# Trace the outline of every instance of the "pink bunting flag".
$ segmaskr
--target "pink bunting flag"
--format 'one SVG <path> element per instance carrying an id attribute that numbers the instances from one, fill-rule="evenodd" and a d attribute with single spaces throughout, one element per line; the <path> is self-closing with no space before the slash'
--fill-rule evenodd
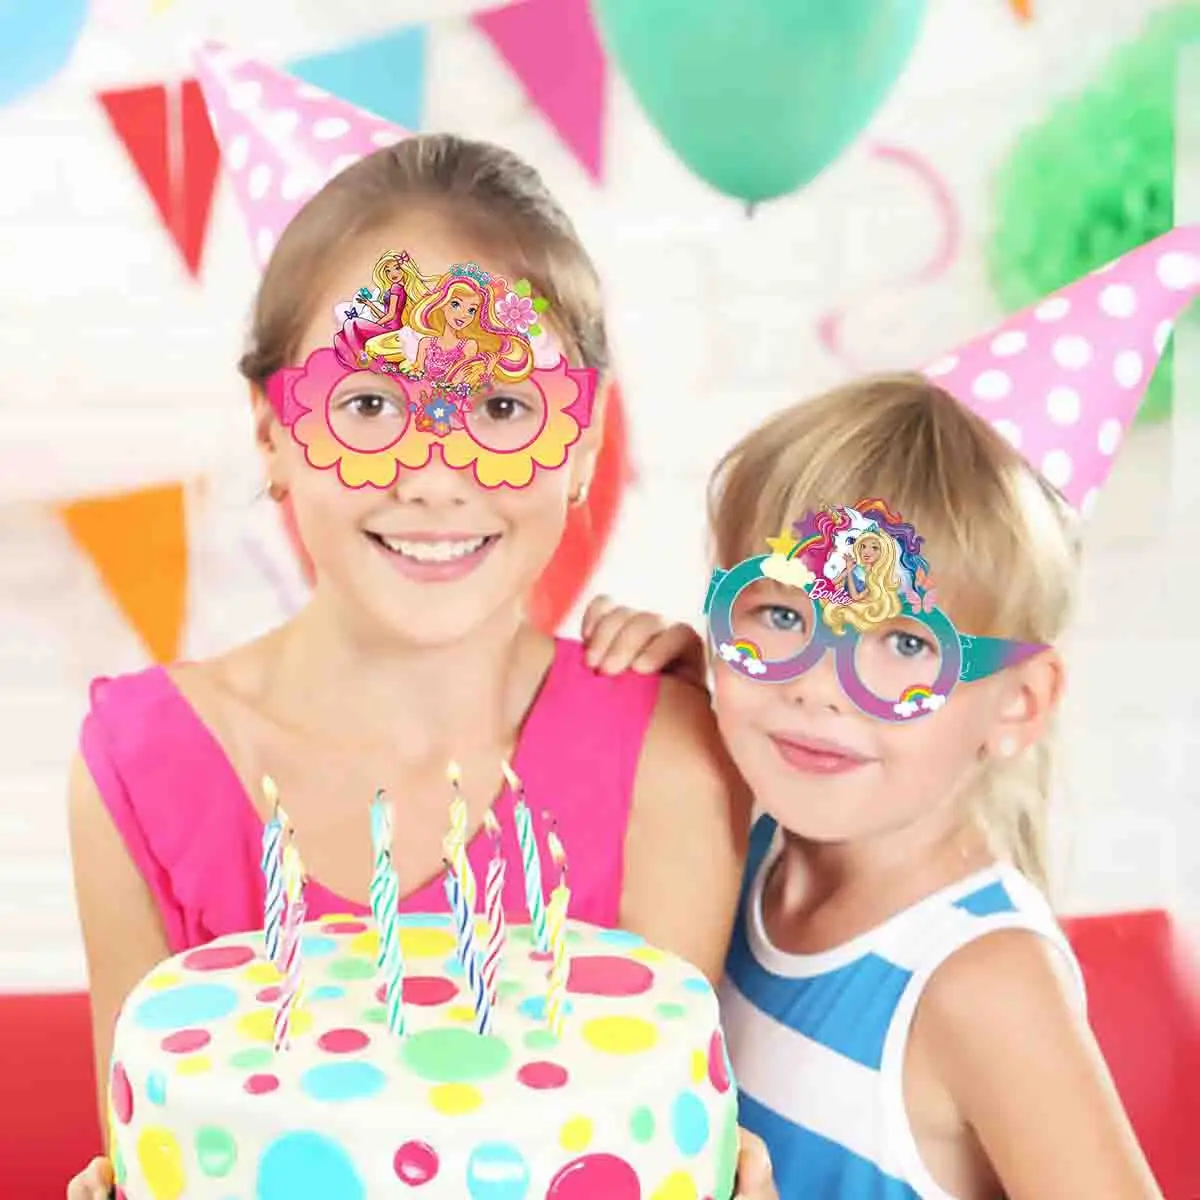
<path id="1" fill-rule="evenodd" d="M 603 182 L 603 126 L 608 68 L 587 0 L 524 0 L 509 6 L 473 15 L 472 22 L 485 34 L 514 71 L 532 102 L 540 109 L 595 181 Z"/>

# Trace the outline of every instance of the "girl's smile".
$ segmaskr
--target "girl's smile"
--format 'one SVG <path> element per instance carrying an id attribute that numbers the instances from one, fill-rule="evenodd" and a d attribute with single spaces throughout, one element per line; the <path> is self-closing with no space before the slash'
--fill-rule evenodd
<path id="1" fill-rule="evenodd" d="M 770 734 L 770 739 L 780 756 L 787 765 L 802 773 L 828 776 L 846 774 L 871 764 L 876 760 L 861 754 L 842 744 L 831 740 L 788 735 Z"/>
<path id="2" fill-rule="evenodd" d="M 485 559 L 502 535 L 496 534 L 477 536 L 449 533 L 415 533 L 398 536 L 389 536 L 367 531 L 367 537 L 386 556 L 393 567 L 410 579 L 421 582 L 438 582 L 457 581 L 471 574 Z"/>

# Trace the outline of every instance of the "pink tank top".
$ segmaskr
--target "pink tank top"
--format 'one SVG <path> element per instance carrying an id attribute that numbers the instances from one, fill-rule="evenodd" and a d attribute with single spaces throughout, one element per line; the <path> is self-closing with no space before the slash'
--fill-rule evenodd
<path id="1" fill-rule="evenodd" d="M 263 824 L 225 753 L 162 667 L 153 667 L 135 674 L 93 681 L 81 736 L 81 753 L 132 858 L 155 898 L 173 954 L 220 936 L 261 928 L 264 892 L 260 863 Z M 571 860 L 572 916 L 607 928 L 617 924 L 622 887 L 624 842 L 640 751 L 658 697 L 659 677 L 628 674 L 610 679 L 587 668 L 579 642 L 557 639 L 553 663 L 523 726 L 513 765 L 526 787 L 531 805 L 552 811 Z M 496 806 L 507 862 L 505 907 L 513 921 L 526 921 L 521 859 L 512 820 L 513 799 L 506 788 Z M 333 913 L 364 914 L 367 910 L 310 881 L 306 894 L 310 919 Z M 441 874 L 401 900 L 402 912 L 445 912 L 448 908 Z M 482 830 L 470 844 L 467 857 L 482 882 L 493 848 Z M 544 878 L 548 890 L 552 876 L 544 828 L 538 831 Z"/>

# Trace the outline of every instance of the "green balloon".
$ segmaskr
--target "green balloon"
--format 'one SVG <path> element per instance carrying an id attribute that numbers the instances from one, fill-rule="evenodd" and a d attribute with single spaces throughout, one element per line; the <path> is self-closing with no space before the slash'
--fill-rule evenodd
<path id="1" fill-rule="evenodd" d="M 810 182 L 845 149 L 869 122 L 904 67 L 917 40 L 927 0 L 591 0 L 595 17 L 609 54 L 622 71 L 653 123 L 690 169 L 720 191 L 753 204 L 787 194 Z"/>

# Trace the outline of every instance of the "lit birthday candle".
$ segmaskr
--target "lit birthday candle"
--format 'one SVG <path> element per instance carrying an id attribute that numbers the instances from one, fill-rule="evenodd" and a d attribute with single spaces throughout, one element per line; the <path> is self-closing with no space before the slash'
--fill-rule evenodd
<path id="1" fill-rule="evenodd" d="M 277 1052 L 290 1046 L 291 1019 L 299 1003 L 302 989 L 302 930 L 306 914 L 303 865 L 293 843 L 289 841 L 283 852 L 283 870 L 287 904 L 282 952 L 283 961 L 281 968 L 284 976 L 274 1015 L 274 1047 Z"/>
<path id="2" fill-rule="evenodd" d="M 514 808 L 514 818 L 522 860 L 526 899 L 536 950 L 543 952 L 548 951 L 547 918 L 542 883 L 540 861 L 531 813 L 525 799 L 524 786 L 508 763 L 504 761 L 502 768 L 507 782 L 516 797 Z"/>
<path id="3" fill-rule="evenodd" d="M 477 1034 L 491 1033 L 492 1021 L 491 1007 L 484 985 L 479 953 L 475 942 L 475 924 L 471 910 L 467 907 L 465 895 L 451 862 L 446 862 L 445 890 L 454 918 L 457 940 L 458 958 L 472 994 L 476 1019 L 475 1024 Z"/>
<path id="4" fill-rule="evenodd" d="M 566 880 L 566 856 L 556 832 L 552 830 L 546 839 L 555 864 L 561 868 L 560 881 L 551 894 L 547 912 L 548 937 L 552 959 L 548 979 L 545 1009 L 548 1026 L 555 1037 L 561 1037 L 564 1022 L 569 966 L 566 951 L 566 921 L 570 894 Z"/>
<path id="5" fill-rule="evenodd" d="M 461 773 L 458 764 L 452 761 L 447 768 L 447 778 L 453 788 L 453 796 L 450 807 L 450 830 L 444 842 L 444 849 L 459 879 L 468 909 L 471 913 L 475 912 L 477 897 L 477 884 L 467 858 L 467 837 L 468 815 L 467 804 L 460 791 Z"/>
<path id="6" fill-rule="evenodd" d="M 398 888 L 393 894 L 392 883 L 393 872 L 391 860 L 392 828 L 391 804 L 384 800 L 384 793 L 380 788 L 371 804 L 370 814 L 373 857 L 373 868 L 369 891 L 370 904 L 379 934 L 379 943 L 377 955 L 377 966 L 382 969 L 387 961 L 388 953 L 386 934 L 388 909 L 395 908 L 398 898 Z"/>
<path id="7" fill-rule="evenodd" d="M 493 841 L 493 854 L 488 867 L 485 886 L 485 905 L 489 931 L 482 969 L 485 990 L 491 1007 L 495 1010 L 498 1000 L 498 979 L 506 937 L 506 924 L 503 902 L 506 868 L 500 837 L 501 828 L 493 813 L 489 810 L 485 817 L 485 825 Z"/>
<path id="8" fill-rule="evenodd" d="M 370 902 L 378 933 L 379 943 L 377 964 L 384 976 L 387 1026 L 392 1033 L 399 1035 L 404 1033 L 403 984 L 404 964 L 399 935 L 399 917 L 398 910 L 399 886 L 391 855 L 392 833 L 391 804 L 384 802 L 382 789 L 376 795 L 371 808 L 371 821 L 374 852 L 374 869 L 369 890 Z"/>
<path id="9" fill-rule="evenodd" d="M 278 967 L 281 963 L 281 940 L 284 910 L 283 840 L 287 817 L 280 805 L 277 787 L 269 775 L 262 778 L 262 790 L 272 815 L 263 829 L 261 867 L 263 872 L 265 887 L 264 914 L 264 942 L 266 957 Z"/>

